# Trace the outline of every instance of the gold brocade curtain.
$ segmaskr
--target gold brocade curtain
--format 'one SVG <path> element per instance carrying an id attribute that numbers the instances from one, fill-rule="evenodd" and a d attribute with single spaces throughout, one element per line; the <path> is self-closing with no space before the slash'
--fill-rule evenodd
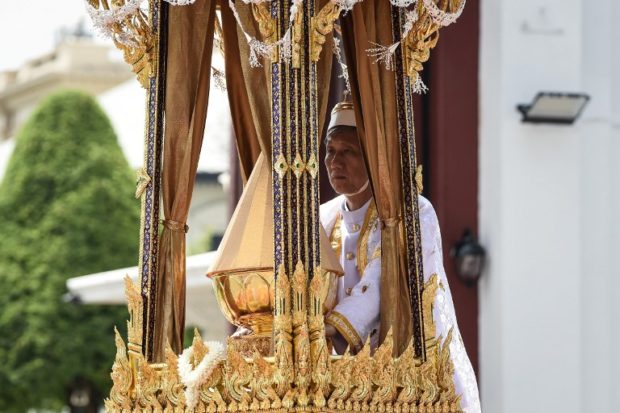
<path id="1" fill-rule="evenodd" d="M 177 354 L 183 350 L 183 336 L 185 323 L 186 251 L 185 235 L 187 219 L 204 132 L 210 83 L 215 11 L 215 0 L 197 0 L 194 4 L 181 7 L 170 7 L 168 21 L 168 45 L 165 106 L 165 123 L 162 180 L 162 199 L 165 219 L 161 235 L 157 274 L 157 287 L 154 336 L 153 361 L 162 361 L 167 340 Z"/>
<path id="2" fill-rule="evenodd" d="M 400 355 L 412 338 L 412 325 L 409 302 L 408 277 L 405 258 L 406 254 L 399 234 L 402 228 L 401 211 L 402 194 L 400 154 L 398 133 L 395 73 L 372 61 L 366 51 L 373 43 L 388 45 L 393 43 L 391 22 L 391 6 L 389 1 L 365 1 L 358 4 L 342 19 L 343 41 L 349 70 L 358 134 L 365 157 L 378 213 L 382 223 L 381 332 L 380 341 L 384 339 L 389 329 L 392 328 L 396 353 Z"/>

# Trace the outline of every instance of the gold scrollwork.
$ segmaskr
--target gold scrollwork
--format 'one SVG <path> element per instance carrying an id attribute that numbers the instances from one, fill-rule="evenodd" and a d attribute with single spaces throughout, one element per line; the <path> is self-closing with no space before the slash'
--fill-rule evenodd
<path id="1" fill-rule="evenodd" d="M 330 379 L 330 368 L 329 351 L 325 337 L 324 332 L 323 305 L 323 292 L 326 287 L 325 279 L 328 275 L 323 273 L 320 268 L 316 268 L 309 289 L 310 294 L 309 319 L 310 355 L 312 370 L 312 379 L 313 387 L 312 394 L 313 404 L 318 407 L 323 407 L 326 403 L 325 395 L 328 393 L 328 387 Z"/>
<path id="2" fill-rule="evenodd" d="M 292 392 L 289 385 L 294 375 L 293 349 L 291 309 L 290 290 L 290 283 L 283 265 L 279 265 L 274 304 L 274 356 L 276 369 L 274 373 L 274 383 L 278 394 L 282 401 L 283 406 L 288 408 L 292 406 Z"/>
<path id="3" fill-rule="evenodd" d="M 439 39 L 439 31 L 441 26 L 434 21 L 428 10 L 424 7 L 424 2 L 421 1 L 416 4 L 416 12 L 418 17 L 407 37 L 403 39 L 402 43 L 404 59 L 405 74 L 415 82 L 423 68 L 423 64 L 428 61 L 430 55 L 430 51 L 435 48 Z M 460 7 L 461 1 L 457 0 L 438 0 L 438 9 L 444 12 L 452 12 L 456 10 Z"/>
<path id="4" fill-rule="evenodd" d="M 306 307 L 307 283 L 307 273 L 302 262 L 298 260 L 293 276 L 292 293 L 293 297 L 292 308 L 293 336 L 293 350 L 294 348 L 296 374 L 295 379 L 296 389 L 296 400 L 299 406 L 304 407 L 309 404 L 308 389 L 310 382 L 311 367 L 310 360 L 310 346 Z"/>
<path id="5" fill-rule="evenodd" d="M 416 168 L 415 175 L 415 180 L 416 188 L 418 192 L 420 195 L 423 191 L 423 166 L 419 164 Z"/>
<path id="6" fill-rule="evenodd" d="M 432 274 L 429 280 L 425 283 L 422 295 L 422 308 L 424 324 L 424 334 L 427 340 L 432 340 L 436 335 L 436 327 L 433 318 L 434 299 L 439 288 L 443 288 L 438 281 L 438 277 L 437 274 Z"/>
<path id="7" fill-rule="evenodd" d="M 311 32 L 310 55 L 311 62 L 318 62 L 324 43 L 325 44 L 327 36 L 333 31 L 335 20 L 339 17 L 341 10 L 340 6 L 332 1 L 330 1 L 322 7 L 318 14 L 311 19 Z"/>
<path id="8" fill-rule="evenodd" d="M 276 172 L 280 179 L 283 179 L 289 169 L 289 166 L 284 155 L 281 152 L 278 157 L 276 159 L 274 163 L 274 171 Z"/>
<path id="9" fill-rule="evenodd" d="M 115 328 L 115 333 L 116 355 L 111 374 L 113 385 L 111 389 L 109 398 L 105 400 L 105 406 L 107 411 L 132 411 L 133 373 L 127 355 L 126 346 L 117 329 Z"/>
<path id="10" fill-rule="evenodd" d="M 116 47 L 122 51 L 125 61 L 132 66 L 132 69 L 141 85 L 145 88 L 148 86 L 149 78 L 155 74 L 156 60 L 156 35 L 146 14 L 141 8 L 137 8 L 133 13 L 129 13 L 123 18 L 122 22 L 114 22 L 106 25 L 106 29 L 111 36 Z M 94 8 L 104 11 L 121 8 L 126 5 L 126 0 L 89 0 L 89 4 Z"/>
<path id="11" fill-rule="evenodd" d="M 270 6 L 270 2 L 264 2 L 256 3 L 252 2 L 252 10 L 254 18 L 258 24 L 260 33 L 261 33 L 264 42 L 268 44 L 272 44 L 276 42 L 278 37 L 276 20 L 272 16 L 269 8 Z M 273 50 L 271 58 L 272 62 L 278 62 L 279 51 L 277 47 Z"/>

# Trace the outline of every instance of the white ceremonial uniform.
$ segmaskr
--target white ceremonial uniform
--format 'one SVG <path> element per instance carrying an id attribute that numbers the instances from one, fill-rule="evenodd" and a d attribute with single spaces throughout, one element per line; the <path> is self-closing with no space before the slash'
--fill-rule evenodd
<path id="1" fill-rule="evenodd" d="M 349 254 L 358 254 L 361 231 L 371 201 L 356 211 L 346 211 L 345 196 L 339 196 L 321 206 L 320 215 L 322 225 L 329 236 L 340 219 L 341 245 L 340 259 L 345 275 L 340 279 L 337 304 L 325 321 L 336 328 L 349 345 L 355 351 L 371 334 L 371 345 L 377 345 L 380 316 L 380 299 L 381 257 L 376 252 L 381 243 L 381 232 L 377 221 L 368 223 L 368 231 L 367 262 L 364 268 L 358 268 L 358 261 Z M 436 273 L 439 286 L 433 305 L 433 317 L 436 328 L 436 339 L 444 341 L 451 329 L 453 336 L 450 346 L 450 353 L 454 368 L 454 381 L 457 394 L 461 395 L 461 406 L 466 413 L 477 413 L 481 411 L 476 377 L 465 349 L 457 323 L 452 299 L 443 263 L 441 235 L 436 214 L 432 205 L 426 198 L 419 196 L 419 204 L 424 273 L 425 284 Z M 333 344 L 338 351 L 338 337 Z"/>
<path id="2" fill-rule="evenodd" d="M 334 228 L 337 224 L 340 231 L 340 262 L 344 270 L 344 276 L 339 279 L 338 292 L 338 302 L 336 306 L 328 316 L 326 321 L 338 330 L 347 343 L 338 342 L 338 337 L 334 343 L 337 350 L 342 353 L 348 343 L 355 352 L 359 350 L 370 335 L 371 341 L 371 346 L 376 347 L 378 343 L 378 335 L 380 308 L 380 289 L 381 261 L 380 257 L 381 235 L 376 214 L 367 214 L 371 208 L 372 199 L 360 208 L 354 211 L 347 211 L 344 196 L 339 196 L 321 207 L 321 220 L 329 236 L 333 238 Z M 366 233 L 366 240 L 360 239 Z"/>

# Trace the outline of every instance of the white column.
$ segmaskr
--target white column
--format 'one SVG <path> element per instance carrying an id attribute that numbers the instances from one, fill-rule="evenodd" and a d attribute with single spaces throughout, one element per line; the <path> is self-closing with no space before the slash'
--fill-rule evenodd
<path id="1" fill-rule="evenodd" d="M 583 278 L 583 199 L 584 167 L 582 137 L 579 127 L 522 124 L 515 105 L 530 102 L 538 91 L 582 91 L 582 0 L 523 0 L 518 2 L 507 0 L 483 0 L 481 10 L 480 226 L 481 239 L 489 250 L 489 266 L 480 286 L 480 369 L 483 410 L 490 412 L 580 412 L 583 401 Z"/>

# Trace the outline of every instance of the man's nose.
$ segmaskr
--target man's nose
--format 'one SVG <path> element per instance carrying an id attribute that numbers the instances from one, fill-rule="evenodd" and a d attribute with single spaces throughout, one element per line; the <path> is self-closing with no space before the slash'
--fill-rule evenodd
<path id="1" fill-rule="evenodd" d="M 334 153 L 331 160 L 332 166 L 334 166 L 341 167 L 343 164 L 343 159 L 342 155 L 338 153 Z"/>

